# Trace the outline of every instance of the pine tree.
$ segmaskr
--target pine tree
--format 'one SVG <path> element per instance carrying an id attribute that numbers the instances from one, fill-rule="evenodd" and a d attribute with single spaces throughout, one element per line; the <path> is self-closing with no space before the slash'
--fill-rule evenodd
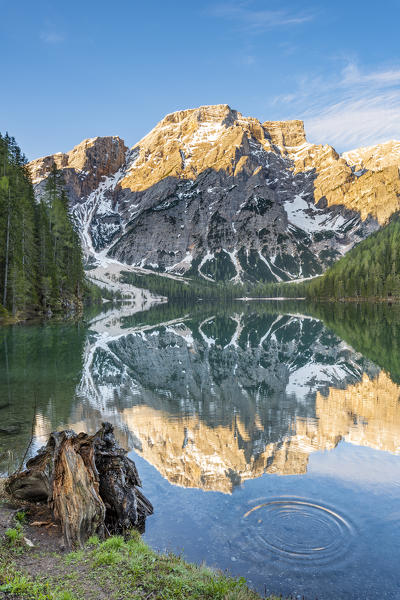
<path id="1" fill-rule="evenodd" d="M 81 248 L 78 235 L 74 228 L 68 209 L 68 202 L 61 173 L 54 166 L 46 183 L 44 196 L 39 202 L 35 201 L 33 188 L 26 166 L 26 159 L 13 138 L 7 134 L 0 137 L 0 302 L 6 310 L 15 315 L 19 311 L 26 313 L 43 310 L 47 312 L 75 302 L 82 296 L 84 289 L 84 277 Z"/>

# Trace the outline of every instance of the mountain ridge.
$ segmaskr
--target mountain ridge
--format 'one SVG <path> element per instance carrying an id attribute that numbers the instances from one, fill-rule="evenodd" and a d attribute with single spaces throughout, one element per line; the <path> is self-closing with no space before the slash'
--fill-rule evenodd
<path id="1" fill-rule="evenodd" d="M 82 142 L 67 154 L 60 153 L 32 161 L 29 165 L 37 196 L 41 195 L 49 169 L 53 163 L 63 171 L 72 210 L 87 255 L 98 259 L 108 257 L 130 265 L 145 267 L 158 271 L 201 276 L 214 281 L 220 279 L 282 281 L 318 275 L 354 245 L 387 222 L 393 212 L 400 208 L 400 154 L 394 141 L 383 145 L 384 160 L 379 161 L 377 146 L 370 157 L 363 149 L 340 155 L 330 146 L 307 143 L 303 121 L 265 121 L 243 116 L 225 104 L 173 112 L 167 115 L 145 136 L 129 149 L 119 136 L 91 138 Z"/>

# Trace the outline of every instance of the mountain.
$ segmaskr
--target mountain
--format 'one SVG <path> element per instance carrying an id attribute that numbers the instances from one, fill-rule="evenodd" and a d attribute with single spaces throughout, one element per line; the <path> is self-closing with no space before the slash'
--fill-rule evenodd
<path id="1" fill-rule="evenodd" d="M 400 166 L 400 141 L 391 141 L 373 146 L 359 148 L 359 149 L 343 153 L 342 157 L 345 159 L 348 164 L 355 168 L 356 171 L 367 170 L 376 171 L 383 168 L 393 166 Z"/>
<path id="2" fill-rule="evenodd" d="M 175 112 L 167 116 L 147 135 L 130 149 L 117 137 L 99 137 L 84 141 L 67 154 L 60 153 L 35 160 L 29 166 L 38 198 L 42 195 L 48 174 L 53 164 L 63 171 L 69 195 L 70 205 L 88 256 L 102 260 L 107 257 L 132 265 L 169 273 L 196 275 L 208 280 L 251 280 L 280 281 L 313 276 L 321 273 L 355 244 L 387 222 L 391 215 L 400 208 L 399 144 L 393 142 L 339 156 L 331 146 L 307 143 L 302 121 L 263 122 L 243 116 L 225 104 Z"/>

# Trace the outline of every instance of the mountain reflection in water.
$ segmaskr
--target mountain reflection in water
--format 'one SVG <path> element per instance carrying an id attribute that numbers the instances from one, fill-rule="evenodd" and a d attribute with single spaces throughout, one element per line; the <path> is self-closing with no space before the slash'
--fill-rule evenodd
<path id="1" fill-rule="evenodd" d="M 144 491 L 156 507 L 154 515 L 147 521 L 145 538 L 155 549 L 182 551 L 187 559 L 207 563 L 244 577 L 259 590 L 272 593 L 330 600 L 340 597 L 355 600 L 394 598 L 398 592 L 400 469 L 400 312 L 396 306 L 312 305 L 289 303 L 238 303 L 227 306 L 197 304 L 189 307 L 162 305 L 138 314 L 126 305 L 76 323 L 54 323 L 0 329 L 0 470 L 5 471 L 18 467 L 34 427 L 33 455 L 54 428 L 93 431 L 105 420 L 113 422 L 120 443 L 131 451 L 144 483 Z"/>
<path id="2" fill-rule="evenodd" d="M 75 391 L 80 400 L 73 403 L 68 421 L 69 428 L 94 430 L 105 419 L 113 423 L 122 444 L 140 454 L 173 484 L 229 493 L 244 481 L 268 473 L 290 475 L 306 473 L 309 456 L 313 451 L 334 449 L 341 440 L 395 453 L 400 453 L 400 389 L 386 373 L 331 332 L 317 319 L 301 314 L 260 314 L 254 306 L 241 313 L 236 305 L 230 312 L 197 318 L 186 316 L 155 325 L 147 324 L 124 328 L 114 314 L 94 323 L 84 351 L 83 375 Z M 44 413 L 37 413 L 35 434 L 45 439 L 55 425 Z"/>

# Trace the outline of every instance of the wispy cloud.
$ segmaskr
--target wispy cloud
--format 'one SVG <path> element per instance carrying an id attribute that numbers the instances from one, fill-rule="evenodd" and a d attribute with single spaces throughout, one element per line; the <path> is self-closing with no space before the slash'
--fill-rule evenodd
<path id="1" fill-rule="evenodd" d="M 367 73 L 361 73 L 356 63 L 350 61 L 343 70 L 342 73 L 341 86 L 364 85 L 390 86 L 400 83 L 400 69 L 389 69 Z"/>
<path id="2" fill-rule="evenodd" d="M 54 30 L 44 30 L 46 31 L 42 31 L 40 35 L 40 39 L 45 43 L 50 44 L 56 44 L 61 43 L 66 40 L 65 39 L 65 35 L 62 33 L 58 31 Z"/>
<path id="3" fill-rule="evenodd" d="M 400 92 L 392 91 L 374 97 L 350 98 L 333 104 L 322 110 L 317 114 L 305 114 L 306 128 L 312 141 L 328 142 L 340 151 L 348 150 L 356 147 L 372 145 L 392 139 L 400 139 Z"/>
<path id="4" fill-rule="evenodd" d="M 232 21 L 234 23 L 242 29 L 249 33 L 257 34 L 276 27 L 282 27 L 302 24 L 314 19 L 314 15 L 310 13 L 291 12 L 284 10 L 270 10 L 255 8 L 254 2 L 248 1 L 238 2 L 230 2 L 218 4 L 213 7 L 210 12 L 213 16 Z"/>
<path id="5" fill-rule="evenodd" d="M 355 147 L 375 144 L 391 139 L 400 139 L 400 69 L 391 67 L 378 70 L 362 71 L 354 61 L 349 61 L 337 75 L 312 78 L 306 77 L 298 81 L 294 90 L 276 98 L 273 103 L 285 108 L 288 116 L 304 119 L 308 136 L 311 141 L 318 143 L 330 143 L 340 151 L 348 150 Z"/>

